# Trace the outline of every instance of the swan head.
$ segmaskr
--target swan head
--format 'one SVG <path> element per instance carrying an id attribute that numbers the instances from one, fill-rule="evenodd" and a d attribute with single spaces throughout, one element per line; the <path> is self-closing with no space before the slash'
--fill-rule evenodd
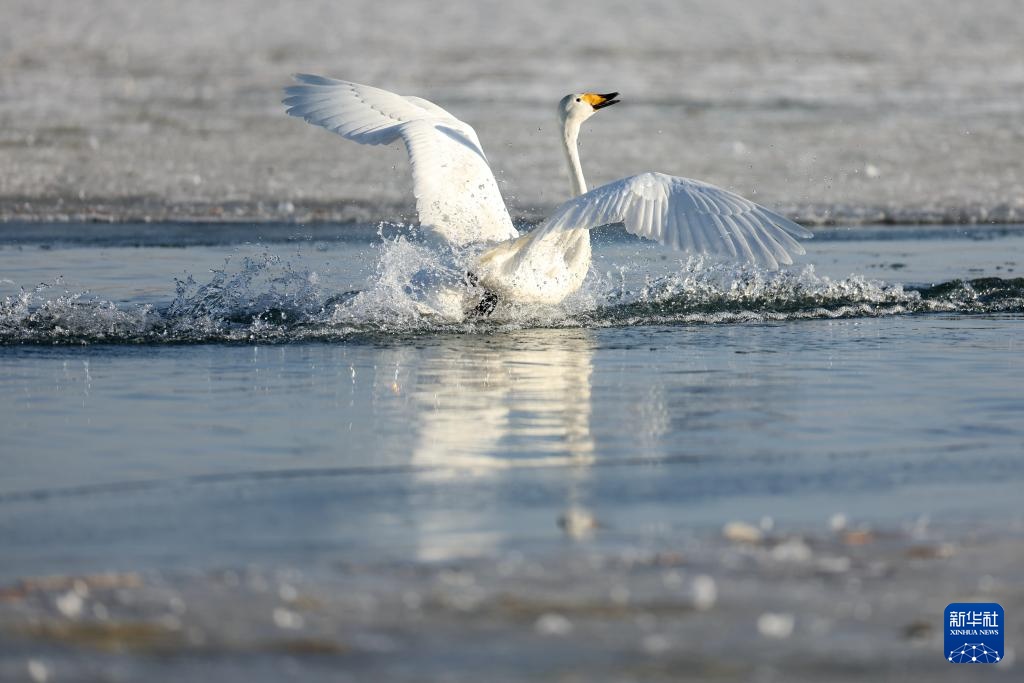
<path id="1" fill-rule="evenodd" d="M 619 93 L 614 92 L 606 94 L 586 93 L 575 93 L 567 95 L 560 101 L 558 109 L 560 121 L 565 125 L 571 123 L 579 125 L 599 110 L 620 102 L 616 98 Z"/>

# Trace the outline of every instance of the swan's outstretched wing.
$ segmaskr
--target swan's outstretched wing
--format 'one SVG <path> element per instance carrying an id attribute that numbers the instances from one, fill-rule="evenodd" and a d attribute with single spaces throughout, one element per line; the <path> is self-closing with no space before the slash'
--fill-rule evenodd
<path id="1" fill-rule="evenodd" d="M 594 189 L 563 204 L 537 230 L 543 233 L 594 227 L 622 222 L 628 232 L 674 248 L 695 253 L 723 255 L 776 269 L 782 264 L 791 264 L 793 255 L 805 254 L 805 250 L 794 238 L 811 238 L 813 234 L 782 216 L 729 191 L 695 180 L 651 172 L 625 178 Z"/>
<path id="2" fill-rule="evenodd" d="M 294 77 L 301 84 L 285 88 L 287 113 L 361 144 L 387 144 L 401 138 L 407 147 L 412 165 L 415 195 L 420 222 L 455 245 L 509 239 L 517 236 L 475 131 L 439 106 L 418 97 L 407 97 L 369 86 L 312 75 L 299 74 Z"/>

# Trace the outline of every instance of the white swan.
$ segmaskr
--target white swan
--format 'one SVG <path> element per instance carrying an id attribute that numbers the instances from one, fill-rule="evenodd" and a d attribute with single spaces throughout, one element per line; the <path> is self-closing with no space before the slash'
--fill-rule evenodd
<path id="1" fill-rule="evenodd" d="M 537 228 L 521 237 L 512 223 L 477 136 L 472 127 L 426 99 L 400 95 L 369 86 L 312 75 L 295 75 L 300 84 L 286 88 L 287 113 L 362 144 L 387 144 L 401 138 L 409 150 L 420 226 L 455 247 L 495 243 L 478 257 L 472 270 L 481 285 L 501 299 L 531 303 L 556 304 L 580 288 L 592 262 L 589 229 L 622 222 L 628 232 L 686 252 L 725 256 L 775 269 L 792 263 L 792 255 L 806 253 L 794 237 L 809 238 L 813 234 L 782 216 L 731 192 L 700 181 L 653 172 L 641 173 L 587 191 L 576 143 L 581 124 L 599 110 L 616 103 L 616 94 L 585 93 L 566 95 L 559 104 L 563 148 L 568 162 L 573 196 Z"/>

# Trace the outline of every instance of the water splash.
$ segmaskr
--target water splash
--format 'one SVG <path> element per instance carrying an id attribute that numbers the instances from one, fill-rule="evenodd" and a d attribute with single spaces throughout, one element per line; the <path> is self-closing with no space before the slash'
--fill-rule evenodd
<path id="1" fill-rule="evenodd" d="M 231 258 L 227 259 L 223 268 L 213 270 L 211 280 L 199 286 L 191 274 L 183 280 L 176 280 L 176 297 L 161 313 L 166 326 L 163 332 L 171 338 L 198 336 L 215 340 L 222 338 L 230 340 L 257 338 L 266 334 L 272 337 L 290 329 L 319 324 L 333 304 L 320 284 L 320 276 L 314 271 L 296 267 L 276 254 L 264 253 L 258 256 L 244 256 L 236 269 L 231 269 Z"/>
<path id="2" fill-rule="evenodd" d="M 461 254 L 448 250 L 438 250 L 435 245 L 413 242 L 402 235 L 380 244 L 377 268 L 366 289 L 354 294 L 348 301 L 340 302 L 333 312 L 332 321 L 357 326 L 370 326 L 382 331 L 404 331 L 422 326 L 443 325 L 464 321 L 466 309 L 470 309 L 483 297 L 484 291 L 473 284 L 468 276 L 471 254 Z"/>
<path id="3" fill-rule="evenodd" d="M 820 318 L 847 318 L 935 312 L 1024 312 L 1024 278 L 956 280 L 925 288 L 916 289 L 854 275 L 841 280 L 818 276 L 812 266 L 773 272 L 749 266 L 721 265 L 696 256 L 680 261 L 675 273 L 660 277 L 644 277 L 646 263 L 631 264 L 605 275 L 592 272 L 582 290 L 556 307 L 501 303 L 490 317 L 474 315 L 471 310 L 484 294 L 467 275 L 473 255 L 442 251 L 399 235 L 380 243 L 376 270 L 360 291 L 332 291 L 317 272 L 270 252 L 227 261 L 201 282 L 191 275 L 176 281 L 175 297 L 165 306 L 113 303 L 84 291 L 70 292 L 60 279 L 31 288 L 0 301 L 0 344 L 283 342 L 444 333 L 485 333 L 531 327 L 592 327 L 675 324 L 716 324 Z"/>
<path id="4" fill-rule="evenodd" d="M 0 304 L 0 343 L 60 343 L 120 341 L 131 341 L 144 336 L 161 317 L 148 305 L 120 307 L 109 301 L 98 300 L 87 291 L 73 293 L 63 288 L 63 280 L 59 278 L 51 283 L 44 283 L 30 289 L 23 288 L 17 297 L 5 297 Z"/>
<path id="5" fill-rule="evenodd" d="M 628 324 L 709 323 L 889 315 L 910 312 L 947 310 L 939 300 L 925 300 L 918 291 L 905 289 L 902 284 L 892 284 L 855 275 L 837 280 L 817 275 L 813 265 L 783 271 L 768 271 L 752 266 L 725 265 L 708 261 L 702 257 L 691 257 L 681 263 L 678 273 L 647 281 L 635 296 L 626 291 L 609 295 L 608 306 L 598 311 L 593 323 Z"/>

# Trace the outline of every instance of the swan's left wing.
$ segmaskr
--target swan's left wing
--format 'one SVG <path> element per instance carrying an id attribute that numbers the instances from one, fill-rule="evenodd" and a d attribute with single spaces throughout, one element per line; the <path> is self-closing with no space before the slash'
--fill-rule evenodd
<path id="1" fill-rule="evenodd" d="M 374 145 L 389 144 L 400 139 L 405 143 L 410 157 L 418 215 L 422 226 L 455 245 L 506 240 L 518 236 L 501 196 L 498 186 L 473 128 L 434 103 L 419 97 L 401 95 L 367 85 L 298 73 L 295 77 L 299 84 L 286 88 L 287 113 L 358 143 Z"/>
<path id="2" fill-rule="evenodd" d="M 537 229 L 541 235 L 557 231 L 596 227 L 622 222 L 628 232 L 683 251 L 726 256 L 775 269 L 793 263 L 792 256 L 805 254 L 805 249 L 793 238 L 811 238 L 812 233 L 777 213 L 726 190 L 700 181 L 653 172 L 648 172 L 629 177 L 598 187 L 563 204 Z"/>

